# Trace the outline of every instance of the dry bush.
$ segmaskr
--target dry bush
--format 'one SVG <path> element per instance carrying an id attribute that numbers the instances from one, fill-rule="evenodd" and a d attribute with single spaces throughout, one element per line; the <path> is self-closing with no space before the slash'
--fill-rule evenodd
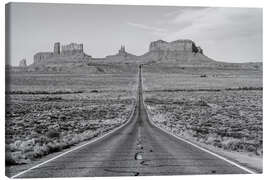
<path id="1" fill-rule="evenodd" d="M 54 129 L 50 129 L 47 133 L 46 135 L 47 137 L 52 139 L 57 138 L 61 137 L 60 136 L 60 133 L 58 129 L 58 131 Z"/>
<path id="2" fill-rule="evenodd" d="M 73 97 L 70 95 L 65 95 L 61 96 L 61 102 L 58 102 L 58 98 L 50 97 L 50 101 L 35 101 L 45 97 L 48 99 L 45 95 L 11 95 L 12 100 L 7 107 L 6 120 L 6 139 L 7 147 L 6 151 L 7 155 L 6 164 L 10 165 L 28 163 L 32 160 L 46 155 L 51 153 L 56 152 L 74 145 L 78 143 L 101 135 L 117 127 L 126 121 L 130 115 L 135 102 L 134 99 L 127 99 L 128 96 L 122 95 L 118 98 L 114 98 L 114 92 L 111 96 L 107 95 L 101 99 L 102 95 L 98 94 L 97 98 L 95 94 L 87 94 L 85 96 L 81 96 L 78 101 L 75 93 L 76 100 L 66 99 Z M 92 101 L 88 101 L 89 95 Z M 96 98 L 93 100 L 92 95 Z M 28 99 L 32 99 L 29 103 Z M 80 101 L 84 99 L 87 101 Z"/>
<path id="3" fill-rule="evenodd" d="M 262 155 L 262 93 L 259 89 L 258 91 L 232 91 L 210 92 L 173 92 L 153 93 L 155 92 L 148 93 L 145 97 L 148 110 L 154 122 L 166 129 L 193 139 L 197 141 L 232 151 L 236 151 L 251 152 L 257 155 Z M 168 100 L 174 98 L 174 102 L 183 102 L 181 103 L 172 103 Z"/>

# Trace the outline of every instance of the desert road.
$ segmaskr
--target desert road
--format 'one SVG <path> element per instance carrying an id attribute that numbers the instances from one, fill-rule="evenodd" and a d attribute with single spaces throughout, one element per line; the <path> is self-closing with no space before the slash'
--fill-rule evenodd
<path id="1" fill-rule="evenodd" d="M 121 128 L 107 136 L 99 140 L 77 149 L 51 161 L 43 164 L 26 172 L 14 177 L 15 178 L 30 178 L 53 177 L 80 177 L 103 176 L 132 176 L 155 175 L 176 175 L 199 174 L 245 174 L 249 172 L 224 160 L 202 150 L 188 143 L 174 137 L 159 129 L 150 123 L 143 103 L 143 99 L 141 75 L 141 69 L 139 72 L 139 79 L 137 105 L 133 116 L 127 124 Z"/>

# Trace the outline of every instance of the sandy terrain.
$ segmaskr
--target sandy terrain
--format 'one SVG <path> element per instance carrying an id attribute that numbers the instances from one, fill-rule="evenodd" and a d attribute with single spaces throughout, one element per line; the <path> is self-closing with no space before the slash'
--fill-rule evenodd
<path id="1" fill-rule="evenodd" d="M 145 67 L 143 75 L 144 79 L 144 97 L 148 112 L 154 122 L 159 126 L 180 136 L 200 144 L 224 155 L 256 169 L 262 169 L 262 157 L 263 153 L 262 146 L 262 86 L 262 72 L 251 70 L 222 70 L 196 69 L 193 68 L 178 70 L 182 72 L 172 73 L 168 72 L 162 68 Z"/>
<path id="2" fill-rule="evenodd" d="M 101 75 L 91 74 L 75 74 L 71 75 L 67 74 L 25 73 L 15 73 L 8 76 L 9 85 L 6 91 L 6 163 L 7 165 L 22 164 L 29 163 L 33 160 L 54 152 L 60 151 L 83 141 L 97 137 L 119 126 L 128 119 L 134 106 L 135 100 L 136 81 L 137 79 L 136 74 L 105 74 Z"/>

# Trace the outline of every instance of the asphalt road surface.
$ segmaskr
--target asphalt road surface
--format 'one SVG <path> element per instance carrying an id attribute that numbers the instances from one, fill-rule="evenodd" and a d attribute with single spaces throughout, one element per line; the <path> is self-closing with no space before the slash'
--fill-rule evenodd
<path id="1" fill-rule="evenodd" d="M 143 99 L 141 77 L 141 73 L 139 73 L 139 82 L 137 104 L 134 115 L 127 125 L 102 139 L 67 154 L 18 176 L 17 178 L 29 178 L 52 177 L 79 177 L 102 176 L 132 176 L 155 175 L 176 175 L 199 174 L 246 174 L 247 172 L 227 162 L 199 149 L 168 134 L 157 128 L 150 123 L 142 100 Z"/>

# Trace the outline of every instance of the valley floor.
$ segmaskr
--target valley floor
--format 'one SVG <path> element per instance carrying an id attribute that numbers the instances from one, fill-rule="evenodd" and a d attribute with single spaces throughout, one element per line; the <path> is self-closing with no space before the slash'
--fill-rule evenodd
<path id="1" fill-rule="evenodd" d="M 200 145 L 231 159 L 235 160 L 252 168 L 262 171 L 263 141 L 262 137 L 263 133 L 262 90 L 262 77 L 261 72 L 244 70 L 240 71 L 227 70 L 195 70 L 191 68 L 188 70 L 182 69 L 181 72 L 173 73 L 164 72 L 164 69 L 158 68 L 158 72 L 152 67 L 145 67 L 143 75 L 144 79 L 145 92 L 144 99 L 150 118 L 155 124 L 169 132 Z M 200 75 L 205 74 L 205 76 Z"/>
<path id="2" fill-rule="evenodd" d="M 12 166 L 22 164 L 30 164 L 40 158 L 65 149 L 79 143 L 102 135 L 126 122 L 135 106 L 136 93 L 138 84 L 136 71 L 129 71 L 121 69 L 122 73 L 116 72 L 104 73 L 103 68 L 100 74 L 90 73 L 77 73 L 73 74 L 57 73 L 26 73 L 20 72 L 9 74 L 7 78 L 8 85 L 6 91 L 6 166 Z M 261 172 L 262 168 L 263 144 L 262 136 L 263 130 L 262 93 L 262 71 L 254 69 L 224 69 L 181 67 L 165 67 L 155 65 L 142 67 L 143 87 L 143 95 L 146 108 L 151 120 L 157 125 L 166 130 L 234 160 L 246 165 Z"/>
<path id="3" fill-rule="evenodd" d="M 135 105 L 136 91 L 136 74 L 125 74 L 127 75 L 111 74 L 96 75 L 94 74 L 72 74 L 74 75 L 62 74 L 15 73 L 8 76 L 9 84 L 6 94 L 6 165 L 14 165 L 31 163 L 32 161 L 54 152 L 57 152 L 77 144 L 83 141 L 92 139 L 100 136 L 123 124 L 130 116 Z"/>

